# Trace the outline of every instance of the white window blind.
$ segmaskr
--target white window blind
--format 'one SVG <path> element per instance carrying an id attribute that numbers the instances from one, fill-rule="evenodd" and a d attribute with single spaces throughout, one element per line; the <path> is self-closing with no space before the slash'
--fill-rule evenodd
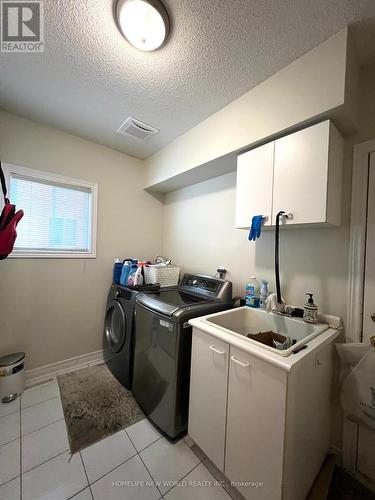
<path id="1" fill-rule="evenodd" d="M 66 256 L 85 255 L 93 253 L 93 217 L 94 185 L 82 185 L 82 181 L 64 178 L 51 174 L 43 175 L 43 171 L 36 175 L 35 170 L 30 176 L 25 168 L 21 167 L 22 171 L 17 171 L 17 168 L 10 169 L 8 176 L 9 196 L 12 203 L 16 204 L 17 210 L 24 209 L 24 216 L 17 228 L 17 237 L 14 254 L 23 255 L 40 256 L 48 254 L 52 256 Z"/>

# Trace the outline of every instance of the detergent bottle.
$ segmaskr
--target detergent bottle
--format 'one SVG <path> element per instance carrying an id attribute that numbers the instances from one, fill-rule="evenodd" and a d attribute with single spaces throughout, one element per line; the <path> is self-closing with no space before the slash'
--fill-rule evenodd
<path id="1" fill-rule="evenodd" d="M 138 265 L 135 263 L 134 262 L 131 266 L 131 269 L 128 276 L 127 281 L 127 285 L 130 286 L 134 286 L 136 283 L 136 274 L 138 269 Z"/>
<path id="2" fill-rule="evenodd" d="M 120 282 L 120 278 L 122 267 L 122 263 L 119 258 L 116 258 L 114 261 L 113 274 L 113 281 L 115 284 L 119 284 Z"/>
<path id="3" fill-rule="evenodd" d="M 258 280 L 254 277 L 251 277 L 249 282 L 246 286 L 245 294 L 246 304 L 248 306 L 254 308 L 259 308 L 260 304 L 260 284 Z"/>
<path id="4" fill-rule="evenodd" d="M 136 272 L 134 276 L 134 285 L 143 285 L 144 278 L 143 275 L 143 263 L 141 262 L 142 263 L 138 263 L 138 266 Z"/>
<path id="5" fill-rule="evenodd" d="M 120 284 L 123 286 L 127 286 L 128 282 L 127 284 L 128 277 L 130 273 L 132 267 L 133 261 L 132 259 L 125 259 L 123 262 L 123 263 L 120 280 Z"/>

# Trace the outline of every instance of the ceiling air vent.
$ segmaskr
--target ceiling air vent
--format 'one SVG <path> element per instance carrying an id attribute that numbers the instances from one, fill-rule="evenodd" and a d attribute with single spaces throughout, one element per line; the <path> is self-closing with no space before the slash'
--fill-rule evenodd
<path id="1" fill-rule="evenodd" d="M 144 140 L 150 136 L 155 134 L 159 132 L 159 130 L 131 117 L 129 117 L 119 128 L 116 132 L 122 135 L 128 136 L 142 140 Z"/>

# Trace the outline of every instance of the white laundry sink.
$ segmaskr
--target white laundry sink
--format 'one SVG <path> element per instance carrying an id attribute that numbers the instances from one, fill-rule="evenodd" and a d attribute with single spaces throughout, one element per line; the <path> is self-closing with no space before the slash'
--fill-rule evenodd
<path id="1" fill-rule="evenodd" d="M 245 341 L 273 352 L 285 357 L 290 355 L 293 351 L 297 351 L 311 340 L 325 331 L 329 329 L 329 325 L 321 323 L 313 324 L 309 324 L 298 318 L 293 318 L 286 316 L 273 313 L 268 313 L 263 310 L 246 307 L 242 307 L 227 311 L 216 313 L 202 318 L 203 321 L 213 325 L 225 332 L 239 337 Z M 291 339 L 293 343 L 289 348 L 282 350 L 271 347 L 260 342 L 247 337 L 248 334 L 255 334 L 269 331 L 282 335 Z"/>

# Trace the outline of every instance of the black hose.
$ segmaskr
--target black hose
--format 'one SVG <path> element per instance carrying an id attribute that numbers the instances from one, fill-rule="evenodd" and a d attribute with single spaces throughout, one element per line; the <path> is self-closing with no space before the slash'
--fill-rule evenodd
<path id="1" fill-rule="evenodd" d="M 280 283 L 279 257 L 279 242 L 280 222 L 280 218 L 286 213 L 283 211 L 281 211 L 277 213 L 276 217 L 276 221 L 275 244 L 275 274 L 276 286 L 277 300 L 278 304 L 282 304 L 282 299 Z"/>

